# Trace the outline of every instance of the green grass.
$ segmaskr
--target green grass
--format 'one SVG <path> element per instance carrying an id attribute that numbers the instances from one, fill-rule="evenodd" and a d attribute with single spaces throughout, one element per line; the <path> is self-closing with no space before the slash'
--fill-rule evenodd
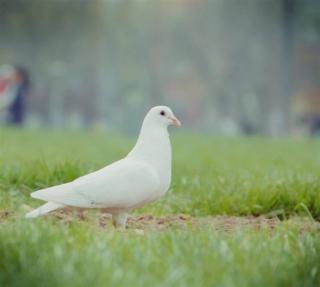
<path id="1" fill-rule="evenodd" d="M 124 233 L 101 229 L 88 223 L 76 222 L 66 226 L 49 219 L 45 221 L 6 223 L 0 230 L 0 278 L 1 286 L 224 286 L 228 287 L 239 286 L 318 286 L 320 278 L 319 269 L 320 236 L 316 233 L 302 235 L 291 226 L 283 226 L 271 234 L 265 229 L 259 232 L 247 230 L 229 234 L 203 230 L 171 230 L 163 233 L 149 232 L 142 236 L 130 230 Z"/>
<path id="2" fill-rule="evenodd" d="M 78 221 L 75 217 L 69 224 L 50 216 L 31 221 L 21 218 L 28 208 L 37 206 L 41 203 L 29 197 L 30 192 L 40 188 L 68 181 L 88 172 L 99 168 L 125 155 L 135 141 L 121 136 L 91 133 L 6 130 L 0 130 L 0 286 L 229 286 L 318 286 L 320 281 L 320 234 L 315 226 L 303 232 L 293 224 L 285 220 L 272 232 L 266 228 L 259 231 L 248 227 L 229 233 L 211 228 L 190 226 L 183 229 L 174 226 L 162 232 L 147 230 L 144 235 L 137 234 L 132 230 L 121 232 L 113 230 L 110 226 L 101 228 L 94 216 L 85 221 Z M 172 188 L 166 197 L 135 212 L 161 215 L 185 213 L 197 217 L 222 214 L 233 215 L 274 215 L 284 219 L 294 216 L 307 216 L 313 220 L 320 220 L 320 142 L 316 140 L 294 139 L 236 138 L 216 138 L 208 136 L 185 135 L 173 134 L 174 170 Z M 5 211 L 9 212 L 9 216 L 4 216 Z"/>
<path id="3" fill-rule="evenodd" d="M 172 188 L 166 197 L 154 204 L 148 206 L 141 211 L 159 214 L 185 213 L 197 216 L 220 214 L 240 215 L 273 213 L 286 216 L 294 213 L 311 215 L 320 220 L 320 141 L 281 139 L 277 140 L 258 138 L 226 139 L 192 135 L 174 135 L 173 140 L 173 149 L 174 163 Z M 37 205 L 39 203 L 29 198 L 29 193 L 36 189 L 68 181 L 88 172 L 102 167 L 126 155 L 135 141 L 120 136 L 99 134 L 30 131 L 6 130 L 0 136 L 0 192 L 0 207 L 6 208 L 11 204 L 16 208 L 23 204 Z"/>

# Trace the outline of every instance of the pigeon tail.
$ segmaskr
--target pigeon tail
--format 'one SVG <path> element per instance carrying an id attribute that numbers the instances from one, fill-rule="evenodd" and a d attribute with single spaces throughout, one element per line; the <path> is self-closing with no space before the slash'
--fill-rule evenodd
<path id="1" fill-rule="evenodd" d="M 45 204 L 36 209 L 31 211 L 25 215 L 25 218 L 33 218 L 44 215 L 50 212 L 63 207 L 65 206 L 62 204 L 51 202 L 49 202 Z"/>

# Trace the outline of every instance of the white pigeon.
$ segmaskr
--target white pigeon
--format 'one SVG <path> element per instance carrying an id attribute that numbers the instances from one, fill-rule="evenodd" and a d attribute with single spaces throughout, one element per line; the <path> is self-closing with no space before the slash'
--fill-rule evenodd
<path id="1" fill-rule="evenodd" d="M 139 137 L 136 144 L 129 154 L 124 158 L 109 165 L 99 170 L 78 178 L 71 182 L 47 188 L 31 193 L 31 197 L 42 200 L 47 201 L 47 203 L 32 211 L 25 215 L 29 218 L 37 217 L 48 213 L 54 210 L 67 207 L 84 208 L 98 208 L 105 212 L 112 214 L 113 224 L 123 229 L 125 229 L 128 213 L 133 209 L 155 200 L 162 196 L 168 191 L 171 181 L 171 147 L 168 130 L 167 129 L 169 125 L 181 126 L 180 122 L 174 115 L 170 108 L 165 106 L 155 106 L 147 114 L 143 122 Z"/>

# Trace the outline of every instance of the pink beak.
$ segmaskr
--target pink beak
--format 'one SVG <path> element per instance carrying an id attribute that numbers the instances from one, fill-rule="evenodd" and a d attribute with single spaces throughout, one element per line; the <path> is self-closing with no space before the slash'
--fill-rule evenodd
<path id="1" fill-rule="evenodd" d="M 169 117 L 169 118 L 172 122 L 173 125 L 179 127 L 181 126 L 181 122 L 175 117 Z"/>

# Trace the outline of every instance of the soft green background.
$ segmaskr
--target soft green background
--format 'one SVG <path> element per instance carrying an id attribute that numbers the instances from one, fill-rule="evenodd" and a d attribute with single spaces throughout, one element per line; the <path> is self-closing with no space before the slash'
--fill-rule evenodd
<path id="1" fill-rule="evenodd" d="M 31 220 L 23 220 L 23 214 L 31 207 L 39 206 L 40 202 L 30 198 L 29 193 L 39 188 L 64 182 L 101 167 L 125 155 L 133 144 L 133 140 L 117 135 L 108 135 L 96 133 L 1 130 L 0 145 L 0 286 L 232 286 L 318 286 L 320 281 L 320 235 L 315 220 L 320 219 L 320 157 L 319 152 L 320 144 L 317 140 L 295 139 L 236 138 L 215 138 L 207 136 L 172 134 L 174 155 L 174 170 L 172 188 L 166 197 L 135 213 L 151 213 L 156 216 L 183 213 L 198 217 L 221 214 L 232 215 L 259 215 L 278 216 L 282 221 L 273 232 L 266 228 L 258 230 L 248 227 L 230 232 L 219 231 L 208 227 L 187 226 L 182 229 L 176 226 L 163 231 L 147 230 L 141 235 L 130 229 L 124 232 L 114 230 L 111 226 L 101 227 L 97 221 L 97 215 L 92 215 L 82 222 L 75 217 L 68 224 L 52 216 Z M 308 217 L 304 231 L 289 219 L 292 215 Z"/>

